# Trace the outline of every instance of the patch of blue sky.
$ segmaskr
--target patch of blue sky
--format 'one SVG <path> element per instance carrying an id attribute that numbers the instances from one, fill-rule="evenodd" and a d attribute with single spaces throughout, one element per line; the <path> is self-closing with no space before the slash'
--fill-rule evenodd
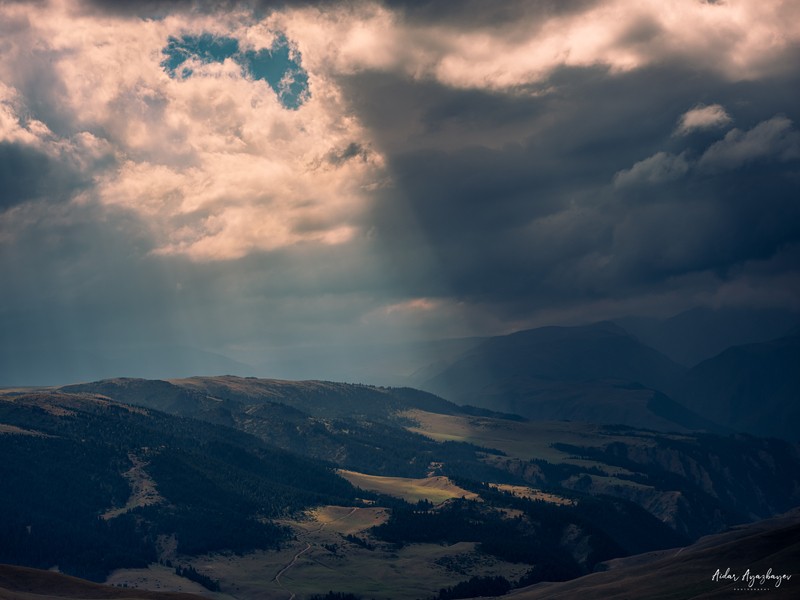
<path id="1" fill-rule="evenodd" d="M 286 108 L 296 109 L 308 98 L 308 77 L 306 71 L 302 68 L 300 54 L 293 48 L 286 37 L 282 34 L 278 34 L 271 48 L 266 48 L 256 51 L 250 50 L 241 54 L 241 64 L 248 74 L 257 80 L 264 80 L 270 85 Z"/>
<path id="2" fill-rule="evenodd" d="M 188 60 L 193 58 L 205 64 L 221 62 L 228 58 L 233 57 L 240 51 L 237 39 L 203 33 L 199 36 L 185 35 L 180 38 L 170 37 L 167 45 L 162 52 L 167 57 L 160 63 L 171 77 L 189 77 L 194 72 L 186 66 L 178 73 L 177 69 Z"/>
<path id="3" fill-rule="evenodd" d="M 193 75 L 193 70 L 185 64 L 192 59 L 207 64 L 218 62 L 231 58 L 241 66 L 244 75 L 251 77 L 255 80 L 263 80 L 274 90 L 283 106 L 288 109 L 298 109 L 308 98 L 308 76 L 301 64 L 301 57 L 283 34 L 277 34 L 272 47 L 255 50 L 240 51 L 238 41 L 232 38 L 205 33 L 197 36 L 186 35 L 179 38 L 169 37 L 167 46 L 162 51 L 165 57 L 161 65 L 172 78 L 186 78 Z"/>

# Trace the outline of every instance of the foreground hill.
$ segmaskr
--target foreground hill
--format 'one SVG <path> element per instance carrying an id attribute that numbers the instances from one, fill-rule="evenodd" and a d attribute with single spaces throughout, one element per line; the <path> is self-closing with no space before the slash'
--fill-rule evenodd
<path id="1" fill-rule="evenodd" d="M 189 579 L 244 600 L 268 597 L 307 597 L 332 590 L 385 600 L 431 598 L 441 588 L 475 589 L 488 576 L 497 589 L 578 577 L 615 558 L 683 545 L 703 534 L 784 511 L 800 503 L 800 452 L 786 441 L 698 434 L 670 434 L 583 423 L 529 421 L 458 407 L 426 393 L 320 382 L 283 382 L 221 377 L 166 381 L 108 380 L 61 390 L 0 392 L 0 562 L 48 568 L 96 580 L 165 590 Z"/>
<path id="2" fill-rule="evenodd" d="M 17 566 L 0 564 L 0 600 L 64 600 L 68 599 L 89 600 L 205 600 L 202 595 L 188 593 L 122 589 L 100 584 L 50 571 Z"/>
<path id="3" fill-rule="evenodd" d="M 767 517 L 800 503 L 800 452 L 791 444 L 744 437 L 731 438 L 712 435 L 664 435 L 614 426 L 588 425 L 584 423 L 538 424 L 508 419 L 497 413 L 470 411 L 425 392 L 327 382 L 293 382 L 224 376 L 165 381 L 118 379 L 66 387 L 61 390 L 100 393 L 111 399 L 193 417 L 239 429 L 285 450 L 311 458 L 329 461 L 341 469 L 386 477 L 424 478 L 434 474 L 481 482 L 530 485 L 598 496 L 612 496 L 634 503 L 689 539 L 744 521 Z M 630 393 L 642 390 L 631 384 Z"/>
<path id="4" fill-rule="evenodd" d="M 636 598 L 663 600 L 679 598 L 683 600 L 746 597 L 757 593 L 773 599 L 788 600 L 800 597 L 800 512 L 794 511 L 784 516 L 733 529 L 727 532 L 702 539 L 689 547 L 613 561 L 607 564 L 608 571 L 595 573 L 571 581 L 559 583 L 543 583 L 514 591 L 507 596 L 510 600 L 583 600 L 587 598 L 603 598 L 609 600 Z"/>
<path id="5" fill-rule="evenodd" d="M 377 481 L 397 499 L 357 489 L 337 474 L 331 465 L 279 449 L 252 435 L 226 426 L 171 415 L 91 394 L 43 391 L 0 394 L 0 477 L 4 484 L 0 499 L 0 562 L 50 568 L 99 581 L 120 569 L 155 571 L 159 577 L 176 577 L 169 565 L 195 565 L 222 555 L 226 564 L 253 561 L 287 561 L 258 586 L 285 586 L 278 577 L 306 554 L 324 562 L 352 562 L 363 549 L 391 561 L 401 547 L 412 546 L 405 554 L 417 564 L 443 543 L 461 545 L 459 551 L 439 552 L 439 558 L 452 568 L 430 580 L 450 585 L 491 564 L 516 575 L 546 563 L 548 571 L 573 576 L 590 571 L 596 562 L 640 550 L 668 547 L 685 539 L 641 508 L 629 502 L 594 500 L 539 505 L 535 501 L 503 494 L 479 481 L 485 477 L 498 485 L 522 480 L 481 460 L 496 451 L 478 449 L 463 442 L 437 442 L 406 430 L 401 424 L 386 426 L 366 441 L 360 432 L 340 432 L 336 427 L 356 427 L 356 421 L 315 420 L 322 430 L 332 427 L 347 449 L 357 446 L 350 435 L 366 447 L 376 440 L 395 455 L 392 463 L 380 462 L 375 468 L 396 474 L 396 469 L 448 471 L 426 479 L 437 483 L 435 505 L 426 499 L 415 505 L 403 501 L 403 487 L 413 488 L 425 482 L 407 478 L 347 473 L 364 488 Z M 296 539 L 309 509 L 341 506 L 343 516 L 363 510 L 377 517 L 386 514 L 358 538 Z M 410 585 L 416 575 L 399 572 L 391 588 L 376 580 L 383 597 L 398 597 L 397 587 L 407 587 L 412 597 L 436 592 L 425 579 Z M 222 579 L 211 567 L 201 572 L 182 566 L 181 576 L 203 582 L 215 590 Z M 606 525 L 610 522 L 639 524 L 636 529 L 622 536 Z M 223 590 L 238 589 L 241 573 L 222 581 Z M 447 475 L 458 476 L 463 489 L 446 482 Z M 348 462 L 348 455 L 330 458 Z M 340 575 L 338 585 L 350 585 Z"/>
<path id="6" fill-rule="evenodd" d="M 165 556 L 165 547 L 186 555 L 220 550 L 241 551 L 279 547 L 290 533 L 273 520 L 321 503 L 355 503 L 356 489 L 334 473 L 330 465 L 281 450 L 247 434 L 233 429 L 117 403 L 98 396 L 49 392 L 0 396 L 0 475 L 4 486 L 0 498 L 0 561 L 44 568 L 58 565 L 63 572 L 100 581 L 113 569 L 123 566 L 144 566 Z"/>
<path id="7" fill-rule="evenodd" d="M 413 429 L 436 439 L 457 439 L 503 451 L 484 457 L 486 463 L 515 475 L 527 485 L 538 489 L 567 491 L 596 498 L 619 498 L 636 504 L 689 539 L 720 531 L 729 526 L 782 513 L 800 504 L 800 449 L 797 445 L 775 439 L 761 439 L 743 435 L 725 437 L 709 434 L 664 434 L 621 427 L 578 423 L 537 421 L 521 422 L 502 421 L 489 417 L 439 415 L 418 411 L 411 414 L 419 425 Z"/>
<path id="8" fill-rule="evenodd" d="M 242 430 L 283 449 L 317 459 L 334 461 L 343 468 L 383 475 L 422 477 L 426 474 L 432 461 L 477 462 L 476 449 L 457 444 L 438 444 L 405 430 L 406 421 L 399 416 L 402 411 L 420 409 L 443 414 L 466 414 L 465 410 L 432 394 L 408 388 L 388 388 L 331 382 L 309 381 L 298 382 L 226 376 L 171 380 L 115 379 L 62 387 L 61 392 L 100 394 L 116 401 L 163 411 L 175 415 L 194 418 Z"/>
<path id="9" fill-rule="evenodd" d="M 702 415 L 736 431 L 744 431 L 763 436 L 773 436 L 796 441 L 800 439 L 800 331 L 768 342 L 750 344 L 729 348 L 717 356 L 701 363 L 690 370 L 683 380 L 679 397 L 683 403 Z"/>

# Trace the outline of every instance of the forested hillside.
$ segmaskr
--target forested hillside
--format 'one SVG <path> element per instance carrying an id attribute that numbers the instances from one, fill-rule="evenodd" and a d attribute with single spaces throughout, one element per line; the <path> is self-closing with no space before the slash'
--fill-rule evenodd
<path id="1" fill-rule="evenodd" d="M 159 559 L 160 544 L 174 536 L 179 553 L 194 554 L 218 550 L 246 551 L 256 548 L 275 548 L 285 541 L 290 533 L 271 520 L 320 503 L 355 503 L 355 490 L 324 463 L 282 451 L 246 433 L 198 421 L 130 407 L 95 396 L 51 393 L 0 396 L 0 422 L 6 427 L 0 438 L 0 478 L 4 483 L 0 501 L 0 561 L 45 568 L 57 565 L 64 572 L 102 581 L 111 570 L 122 566 L 144 566 Z M 125 477 L 138 463 L 157 491 L 156 497 L 119 512 L 131 496 L 131 486 Z"/>
<path id="2" fill-rule="evenodd" d="M 617 426 L 562 422 L 544 423 L 452 404 L 424 392 L 313 382 L 281 382 L 225 377 L 180 381 L 110 380 L 55 390 L 9 391 L 0 394 L 0 476 L 0 562 L 61 571 L 102 582 L 116 570 L 138 568 L 187 581 L 204 582 L 208 589 L 230 590 L 252 571 L 273 573 L 263 586 L 284 590 L 279 574 L 298 564 L 317 571 L 307 595 L 330 589 L 348 591 L 348 570 L 403 555 L 425 573 L 423 580 L 441 581 L 440 600 L 488 585 L 494 590 L 582 576 L 610 559 L 688 544 L 697 537 L 784 511 L 800 502 L 800 451 L 787 441 L 706 434 L 666 434 Z M 410 577 L 399 570 L 388 580 L 373 580 L 365 587 L 381 598 Z M 505 574 L 489 580 L 493 568 Z"/>

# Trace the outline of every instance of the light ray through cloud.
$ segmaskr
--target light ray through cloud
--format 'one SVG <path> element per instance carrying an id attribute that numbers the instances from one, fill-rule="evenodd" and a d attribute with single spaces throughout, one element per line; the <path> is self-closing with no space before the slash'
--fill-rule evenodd
<path id="1" fill-rule="evenodd" d="M 340 358 L 364 340 L 408 341 L 500 333 L 561 320 L 588 322 L 633 313 L 668 315 L 702 303 L 797 307 L 800 216 L 798 212 L 800 5 L 795 2 L 613 0 L 570 3 L 519 0 L 505 4 L 412 2 L 403 0 L 344 2 L 195 2 L 83 0 L 8 1 L 0 4 L 0 271 L 5 291 L 0 306 L 3 357 L 17 356 L 22 345 L 31 349 L 87 347 L 86 365 L 103 344 L 195 347 L 258 365 L 260 356 L 336 347 Z"/>

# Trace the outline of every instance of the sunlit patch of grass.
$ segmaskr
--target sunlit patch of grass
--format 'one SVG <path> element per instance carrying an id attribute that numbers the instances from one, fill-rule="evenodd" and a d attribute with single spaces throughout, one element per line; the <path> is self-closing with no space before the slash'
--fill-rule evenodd
<path id="1" fill-rule="evenodd" d="M 366 490 L 398 497 L 410 502 L 417 502 L 421 500 L 426 500 L 435 504 L 439 504 L 449 499 L 462 497 L 470 499 L 478 498 L 476 494 L 463 489 L 454 484 L 448 477 L 436 476 L 418 479 L 409 478 L 377 476 L 339 469 L 338 473 L 356 487 Z"/>
<path id="2" fill-rule="evenodd" d="M 537 459 L 556 464 L 567 463 L 585 468 L 598 467 L 608 471 L 608 467 L 599 462 L 573 457 L 568 453 L 553 447 L 554 442 L 579 446 L 603 446 L 613 441 L 623 441 L 646 445 L 653 442 L 645 436 L 635 437 L 610 431 L 602 426 L 588 423 L 564 421 L 515 421 L 486 417 L 435 414 L 415 409 L 404 412 L 400 415 L 418 424 L 407 429 L 438 441 L 454 440 L 467 442 L 501 451 L 510 457 L 527 461 Z"/>
<path id="3" fill-rule="evenodd" d="M 575 504 L 575 500 L 525 486 L 491 483 L 489 486 L 502 491 L 508 492 L 516 496 L 534 500 L 538 500 L 559 505 L 566 506 Z"/>
<path id="4" fill-rule="evenodd" d="M 344 535 L 354 535 L 381 524 L 389 518 L 389 510 L 382 507 L 357 507 L 334 506 L 329 505 L 315 508 L 307 512 L 308 519 L 290 524 L 310 532 L 323 530 Z"/>

